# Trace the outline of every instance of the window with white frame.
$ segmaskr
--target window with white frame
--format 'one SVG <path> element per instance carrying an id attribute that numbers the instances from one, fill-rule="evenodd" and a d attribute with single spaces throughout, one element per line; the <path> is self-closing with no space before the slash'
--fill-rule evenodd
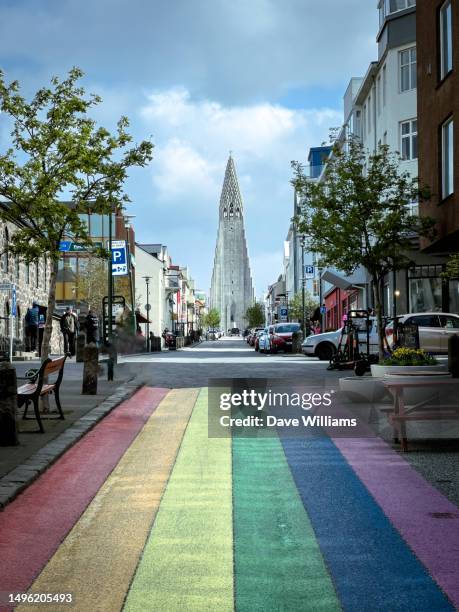
<path id="1" fill-rule="evenodd" d="M 368 133 L 370 133 L 371 129 L 371 96 L 369 96 L 368 99 L 367 115 L 368 121 Z"/>
<path id="2" fill-rule="evenodd" d="M 387 72 L 386 65 L 383 66 L 382 87 L 382 96 L 383 104 L 384 108 L 386 106 L 387 90 Z"/>
<path id="3" fill-rule="evenodd" d="M 400 126 L 401 140 L 401 155 L 403 160 L 410 160 L 417 159 L 418 155 L 417 146 L 417 119 L 401 122 Z"/>
<path id="4" fill-rule="evenodd" d="M 403 92 L 415 89 L 417 85 L 417 76 L 416 72 L 417 68 L 416 61 L 416 47 L 412 47 L 407 49 L 406 49 L 399 52 L 400 87 L 400 91 Z"/>
<path id="5" fill-rule="evenodd" d="M 362 118 L 362 138 L 364 139 L 366 136 L 366 103 L 363 107 Z"/>
<path id="6" fill-rule="evenodd" d="M 447 0 L 442 6 L 439 13 L 440 25 L 439 23 L 440 39 L 440 76 L 442 80 L 452 69 L 452 31 L 451 0 Z"/>
<path id="7" fill-rule="evenodd" d="M 377 107 L 377 111 L 378 117 L 381 113 L 381 75 L 379 75 L 377 80 L 376 87 L 376 93 Z"/>
<path id="8" fill-rule="evenodd" d="M 454 190 L 454 138 L 453 134 L 454 130 L 454 123 L 452 118 L 450 118 L 442 125 L 441 136 L 442 140 L 441 145 L 442 161 L 441 159 L 442 177 L 442 196 L 445 198 L 452 194 Z"/>

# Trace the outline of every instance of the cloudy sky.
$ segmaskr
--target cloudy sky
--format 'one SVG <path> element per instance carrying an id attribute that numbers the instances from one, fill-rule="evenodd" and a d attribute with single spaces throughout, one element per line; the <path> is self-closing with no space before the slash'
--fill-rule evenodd
<path id="1" fill-rule="evenodd" d="M 245 205 L 246 232 L 256 292 L 259 296 L 282 270 L 283 245 L 292 212 L 291 160 L 306 160 L 309 147 L 320 145 L 327 137 L 329 128 L 342 123 L 342 97 L 349 78 L 362 75 L 377 54 L 375 39 L 377 27 L 376 0 L 161 0 L 0 0 L 0 65 L 9 80 L 18 79 L 29 94 L 56 74 L 63 76 L 72 65 L 84 69 L 86 89 L 101 95 L 104 103 L 96 110 L 99 123 L 112 128 L 121 114 L 129 116 L 132 132 L 137 140 L 151 136 L 155 144 L 154 160 L 148 169 L 132 171 L 128 185 L 138 242 L 166 243 L 175 264 L 188 265 L 200 288 L 209 289 L 216 235 L 218 204 L 229 149 L 233 151 Z"/>

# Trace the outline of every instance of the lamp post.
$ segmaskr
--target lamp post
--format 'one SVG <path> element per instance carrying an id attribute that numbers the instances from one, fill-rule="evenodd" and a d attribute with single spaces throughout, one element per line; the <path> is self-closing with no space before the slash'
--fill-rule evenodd
<path id="1" fill-rule="evenodd" d="M 113 334 L 112 323 L 113 297 L 113 278 L 112 271 L 113 273 L 112 259 L 113 255 L 112 250 L 112 236 L 113 232 L 112 221 L 112 210 L 110 210 L 109 215 L 109 252 L 108 275 L 108 299 L 107 328 L 107 338 L 109 343 L 111 343 Z"/>
<path id="2" fill-rule="evenodd" d="M 302 318 L 301 316 L 303 338 L 305 335 L 305 286 L 304 263 L 304 257 L 305 237 L 303 234 L 300 238 L 301 250 L 301 263 L 302 271 L 301 275 L 302 291 Z"/>
<path id="3" fill-rule="evenodd" d="M 146 284 L 147 300 L 146 306 L 145 306 L 147 314 L 146 333 L 146 344 L 147 352 L 149 352 L 149 343 L 150 345 L 149 336 L 149 312 L 151 307 L 149 301 L 149 285 L 151 277 L 149 276 L 145 276 L 143 277 L 144 279 Z"/>
<path id="4" fill-rule="evenodd" d="M 126 232 L 126 243 L 127 255 L 129 278 L 130 295 L 131 303 L 131 310 L 133 330 L 134 336 L 136 333 L 136 318 L 135 313 L 134 294 L 132 272 L 131 258 L 130 245 L 129 234 L 129 230 L 131 226 L 131 221 L 136 215 L 124 215 L 124 225 Z"/>

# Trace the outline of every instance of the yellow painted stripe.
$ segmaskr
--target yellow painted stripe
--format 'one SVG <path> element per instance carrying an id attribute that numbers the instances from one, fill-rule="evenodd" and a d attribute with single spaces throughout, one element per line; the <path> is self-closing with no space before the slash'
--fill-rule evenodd
<path id="1" fill-rule="evenodd" d="M 203 390 L 198 399 L 152 530 L 125 604 L 125 612 L 193 612 L 215 611 L 224 612 L 233 610 L 233 560 L 231 439 L 209 439 L 207 416 L 207 390 Z"/>
<path id="2" fill-rule="evenodd" d="M 30 593 L 73 593 L 74 603 L 72 610 L 84 612 L 106 611 L 112 612 L 120 610 L 166 486 L 181 442 L 198 394 L 198 390 L 183 389 L 170 391 L 162 401 L 72 530 L 31 587 Z M 68 612 L 69 606 L 46 604 L 46 609 Z M 31 608 L 21 606 L 17 609 L 25 612 Z"/>

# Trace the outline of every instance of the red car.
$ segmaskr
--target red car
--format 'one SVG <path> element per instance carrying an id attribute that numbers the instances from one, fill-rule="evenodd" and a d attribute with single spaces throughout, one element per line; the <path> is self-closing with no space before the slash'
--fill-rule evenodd
<path id="1" fill-rule="evenodd" d="M 287 351 L 292 351 L 292 337 L 293 333 L 298 331 L 302 328 L 299 323 L 279 323 L 273 326 L 272 325 L 271 338 L 271 352 L 276 352 L 280 350 Z"/>
<path id="2" fill-rule="evenodd" d="M 258 332 L 263 330 L 265 328 L 255 328 L 255 329 L 249 337 L 248 342 L 249 345 L 251 346 L 255 346 L 255 341 L 257 337 L 257 334 Z"/>

